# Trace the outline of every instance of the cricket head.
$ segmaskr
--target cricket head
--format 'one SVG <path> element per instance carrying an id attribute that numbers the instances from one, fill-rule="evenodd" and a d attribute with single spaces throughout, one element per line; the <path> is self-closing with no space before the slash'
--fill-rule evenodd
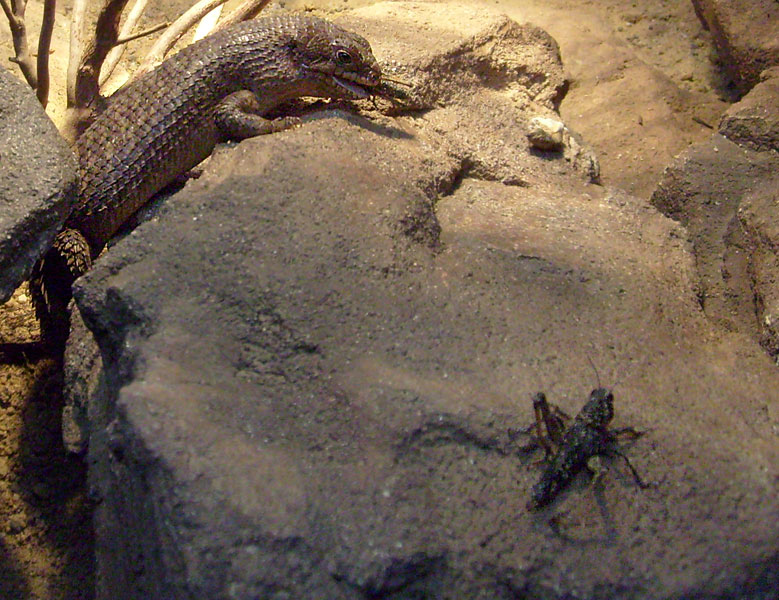
<path id="1" fill-rule="evenodd" d="M 610 422 L 614 415 L 613 400 L 613 394 L 609 389 L 600 387 L 591 392 L 588 402 L 584 406 L 577 417 L 579 419 L 591 426 L 605 428 Z"/>
<path id="2" fill-rule="evenodd" d="M 532 397 L 533 409 L 540 409 L 548 404 L 545 394 L 542 392 L 538 392 Z"/>

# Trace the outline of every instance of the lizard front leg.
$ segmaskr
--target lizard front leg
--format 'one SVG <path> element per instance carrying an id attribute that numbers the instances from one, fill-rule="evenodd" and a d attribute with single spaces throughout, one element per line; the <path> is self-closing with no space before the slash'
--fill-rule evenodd
<path id="1" fill-rule="evenodd" d="M 252 137 L 276 132 L 293 127 L 301 122 L 298 117 L 284 117 L 272 120 L 261 116 L 265 109 L 252 91 L 244 90 L 228 95 L 215 109 L 215 122 L 222 135 L 229 140 L 240 140 Z"/>

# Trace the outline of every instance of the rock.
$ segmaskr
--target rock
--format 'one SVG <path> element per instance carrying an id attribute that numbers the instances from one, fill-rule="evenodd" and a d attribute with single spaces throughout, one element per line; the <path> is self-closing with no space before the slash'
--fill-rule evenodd
<path id="1" fill-rule="evenodd" d="M 63 388 L 64 405 L 62 412 L 62 436 L 65 449 L 70 453 L 81 454 L 86 450 L 89 438 L 89 413 L 90 399 L 97 394 L 102 393 L 103 378 L 102 361 L 98 348 L 93 337 L 86 327 L 77 308 L 72 307 L 70 334 L 65 347 L 63 362 L 64 377 Z M 94 414 L 93 418 L 100 418 Z"/>
<path id="2" fill-rule="evenodd" d="M 6 532 L 11 535 L 17 534 L 21 532 L 26 528 L 27 524 L 27 518 L 23 514 L 15 513 L 9 517 L 5 527 Z"/>
<path id="3" fill-rule="evenodd" d="M 48 248 L 67 217 L 76 198 L 76 163 L 73 155 L 29 88 L 3 68 L 0 68 L 0 168 L 0 248 L 0 302 L 4 302 L 28 275 L 34 263 Z"/>
<path id="4" fill-rule="evenodd" d="M 719 133 L 736 143 L 757 150 L 770 150 L 779 151 L 779 67 L 775 67 L 764 72 L 761 81 L 740 101 L 731 106 L 724 114 L 719 125 Z"/>
<path id="5" fill-rule="evenodd" d="M 668 216 L 682 223 L 688 231 L 696 259 L 697 270 L 700 280 L 698 293 L 702 307 L 708 316 L 726 329 L 742 332 L 759 341 L 762 335 L 754 301 L 753 280 L 750 271 L 750 256 L 752 244 L 745 233 L 738 216 L 739 207 L 746 196 L 765 185 L 765 179 L 777 170 L 779 159 L 774 153 L 756 152 L 739 146 L 719 135 L 714 135 L 709 141 L 692 146 L 678 157 L 666 170 L 652 198 L 652 204 Z"/>
<path id="6" fill-rule="evenodd" d="M 303 127 L 220 149 L 200 177 L 167 201 L 156 215 L 110 249 L 75 287 L 78 307 L 100 346 L 104 376 L 90 400 L 89 478 L 96 499 L 97 598 L 289 598 L 442 597 L 473 598 L 668 597 L 769 593 L 776 556 L 778 372 L 760 347 L 703 319 L 694 293 L 695 269 L 684 229 L 638 198 L 583 182 L 566 161 L 535 156 L 528 151 L 523 129 L 532 115 L 553 113 L 554 71 L 536 90 L 537 103 L 508 84 L 495 90 L 495 57 L 508 57 L 504 73 L 520 72 L 513 61 L 551 48 L 525 48 L 522 27 L 480 10 L 422 3 L 388 3 L 350 14 L 380 54 L 396 56 L 398 69 L 425 80 L 420 65 L 436 65 L 440 91 L 429 81 L 427 112 L 389 119 L 373 112 L 370 119 L 333 111 L 315 115 Z M 638 490 L 619 461 L 593 490 L 583 474 L 545 511 L 529 514 L 524 506 L 541 470 L 517 451 L 529 439 L 519 431 L 532 420 L 531 394 L 541 388 L 568 413 L 576 413 L 597 381 L 616 386 L 616 427 L 632 425 L 649 433 L 624 451 L 653 488 Z"/>
<path id="7" fill-rule="evenodd" d="M 527 136 L 532 146 L 542 150 L 562 150 L 563 146 L 563 136 L 565 129 L 564 124 L 558 120 L 541 117 L 535 117 L 530 120 Z"/>
<path id="8" fill-rule="evenodd" d="M 362 32 L 373 44 L 379 62 L 414 83 L 415 104 L 437 108 L 420 114 L 417 119 L 425 122 L 425 129 L 431 140 L 441 144 L 455 144 L 451 152 L 464 158 L 464 166 L 471 176 L 500 181 L 513 181 L 520 185 L 546 172 L 545 158 L 532 156 L 525 140 L 530 116 L 560 117 L 555 111 L 567 88 L 557 44 L 545 31 L 531 24 L 519 24 L 502 15 L 486 11 L 475 11 L 466 5 L 450 4 L 445 12 L 435 3 L 383 2 L 353 11 L 339 20 L 345 27 Z M 429 39 L 431 30 L 438 36 L 435 44 L 420 44 L 419 39 Z M 560 161 L 559 168 L 569 171 L 569 167 Z M 401 31 L 397 24 L 402 22 L 406 29 Z"/>
<path id="9" fill-rule="evenodd" d="M 774 0 L 692 0 L 696 13 L 703 23 L 711 32 L 723 65 L 729 71 L 734 82 L 744 95 L 759 82 L 761 71 L 779 64 L 779 4 Z"/>
<path id="10" fill-rule="evenodd" d="M 689 260 L 680 231 L 653 211 L 613 192 L 561 186 L 517 187 L 467 177 L 453 194 L 439 201 L 440 250 L 414 242 L 401 225 L 408 212 L 424 214 L 429 201 L 416 184 L 432 156 L 416 135 L 405 138 L 377 135 L 368 121 L 332 119 L 283 134 L 246 142 L 216 158 L 201 179 L 170 201 L 169 211 L 114 247 L 78 288 L 78 302 L 101 345 L 110 390 L 99 400 L 105 417 L 94 423 L 90 443 L 91 480 L 103 499 L 96 510 L 99 598 L 262 597 L 272 588 L 297 598 L 350 598 L 354 595 L 432 595 L 441 588 L 458 597 L 500 596 L 506 585 L 547 597 L 589 596 L 611 583 L 635 598 L 680 595 L 682 590 L 721 591 L 762 580 L 760 564 L 772 555 L 776 503 L 768 500 L 777 462 L 765 402 L 775 411 L 776 371 L 764 354 L 710 344 L 714 331 L 696 313 Z M 584 354 L 593 355 L 605 382 L 619 379 L 617 424 L 651 429 L 651 435 L 630 448 L 631 461 L 659 487 L 641 492 L 614 464 L 600 500 L 579 480 L 547 514 L 531 515 L 523 508 L 539 470 L 518 456 L 510 434 L 531 421 L 530 393 L 542 386 L 572 414 L 596 382 Z M 595 540 L 600 552 L 583 554 L 577 544 L 562 544 L 546 520 L 563 511 L 563 540 Z M 630 581 L 653 581 L 650 592 Z"/>
<path id="11" fill-rule="evenodd" d="M 652 203 L 667 215 L 682 222 L 690 232 L 701 280 L 699 294 L 706 314 L 728 328 L 746 333 L 758 340 L 774 356 L 779 355 L 779 331 L 777 321 L 779 298 L 775 283 L 779 277 L 778 236 L 771 225 L 778 216 L 776 206 L 779 183 L 775 176 L 779 165 L 779 79 L 776 67 L 765 72 L 763 81 L 724 114 L 719 125 L 719 133 L 705 143 L 698 144 L 681 154 L 665 172 L 652 198 Z"/>
<path id="12" fill-rule="evenodd" d="M 688 8 L 682 3 L 639 3 L 631 10 L 631 4 L 622 4 L 618 12 L 609 12 L 609 18 L 592 18 L 587 15 L 610 10 L 593 3 L 535 3 L 504 4 L 511 14 L 532 15 L 532 22 L 545 28 L 559 42 L 570 87 L 560 107 L 560 118 L 570 130 L 577 132 L 595 152 L 599 161 L 600 181 L 646 199 L 651 196 L 664 169 L 672 159 L 692 143 L 708 138 L 711 132 L 691 117 L 715 124 L 728 105 L 716 99 L 707 88 L 711 80 L 702 65 L 692 57 L 699 52 L 697 46 L 708 45 L 709 35 L 702 32 L 690 4 Z M 683 38 L 694 44 L 685 51 L 670 52 L 669 48 Z M 695 84 L 680 81 L 683 69 L 695 74 Z M 614 30 L 612 26 L 618 18 L 622 24 Z"/>
<path id="13" fill-rule="evenodd" d="M 761 342 L 773 356 L 779 356 L 779 252 L 779 179 L 775 172 L 757 184 L 754 189 L 745 195 L 740 206 L 738 215 L 749 243 L 749 269 L 761 334 Z"/>
<path id="14" fill-rule="evenodd" d="M 530 120 L 527 136 L 531 146 L 542 151 L 562 151 L 564 158 L 573 165 L 574 169 L 580 172 L 592 183 L 598 183 L 600 176 L 600 165 L 594 152 L 584 144 L 581 136 L 574 134 L 559 120 L 541 117 L 535 117 Z"/>

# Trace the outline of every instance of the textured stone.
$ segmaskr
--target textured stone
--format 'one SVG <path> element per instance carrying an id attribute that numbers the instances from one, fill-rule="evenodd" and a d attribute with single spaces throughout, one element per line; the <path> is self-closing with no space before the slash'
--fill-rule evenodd
<path id="1" fill-rule="evenodd" d="M 102 379 L 90 401 L 90 484 L 96 501 L 98 598 L 572 598 L 734 597 L 769 591 L 776 557 L 778 372 L 759 346 L 704 319 L 694 292 L 696 279 L 685 230 L 636 197 L 585 183 L 563 157 L 538 156 L 527 150 L 526 123 L 538 113 L 554 116 L 555 83 L 563 78 L 548 41 L 529 49 L 519 39 L 547 40 L 541 33 L 467 6 L 391 2 L 350 15 L 385 63 L 423 84 L 429 109 L 392 119 L 373 112 L 370 119 L 333 112 L 317 114 L 300 128 L 220 149 L 200 178 L 161 205 L 152 218 L 114 246 L 76 286 L 77 303 L 104 359 Z M 616 426 L 634 425 L 648 433 L 625 451 L 652 487 L 638 490 L 620 461 L 593 487 L 584 473 L 545 511 L 529 514 L 524 506 L 541 470 L 518 447 L 530 440 L 520 431 L 532 421 L 531 394 L 540 389 L 572 415 L 599 381 L 616 387 Z M 547 75 L 528 92 L 500 74 L 541 71 L 526 56 L 543 57 Z"/>
<path id="2" fill-rule="evenodd" d="M 714 135 L 709 141 L 696 144 L 682 154 L 667 168 L 652 197 L 652 204 L 668 216 L 682 223 L 687 229 L 696 259 L 696 266 L 700 280 L 697 292 L 702 306 L 708 316 L 727 329 L 741 332 L 760 340 L 761 331 L 754 299 L 750 269 L 750 243 L 738 218 L 738 211 L 744 197 L 763 186 L 765 179 L 777 170 L 779 159 L 774 153 L 763 153 L 740 147 L 720 135 Z"/>
<path id="3" fill-rule="evenodd" d="M 564 124 L 558 120 L 541 117 L 535 117 L 530 120 L 527 136 L 530 142 L 533 146 L 543 150 L 561 150 L 563 146 L 563 136 L 565 128 Z"/>
<path id="4" fill-rule="evenodd" d="M 724 68 L 728 70 L 734 82 L 742 93 L 746 93 L 759 82 L 761 71 L 779 64 L 779 4 L 774 0 L 692 0 L 697 15 L 711 32 Z"/>
<path id="5" fill-rule="evenodd" d="M 770 150 L 779 151 L 779 67 L 775 67 L 764 72 L 762 81 L 755 86 L 743 99 L 730 107 L 723 116 L 719 125 L 719 133 L 736 143 L 757 150 Z"/>
<path id="6" fill-rule="evenodd" d="M 46 251 L 65 220 L 75 199 L 76 185 L 76 165 L 74 157 L 30 89 L 0 66 L 0 301 L 5 301 L 27 276 L 36 260 Z"/>
<path id="7" fill-rule="evenodd" d="M 779 178 L 775 172 L 763 180 L 750 193 L 746 194 L 739 208 L 739 217 L 749 242 L 749 252 L 751 284 L 756 304 L 756 310 L 762 335 L 762 342 L 772 355 L 779 356 Z"/>

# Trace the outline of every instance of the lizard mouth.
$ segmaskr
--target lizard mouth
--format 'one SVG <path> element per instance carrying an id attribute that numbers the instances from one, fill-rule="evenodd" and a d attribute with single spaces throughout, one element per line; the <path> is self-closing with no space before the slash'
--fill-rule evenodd
<path id="1" fill-rule="evenodd" d="M 347 80 L 339 77 L 333 76 L 333 81 L 336 85 L 341 87 L 345 89 L 358 98 L 363 99 L 369 97 L 370 94 L 363 88 L 358 85 Z"/>
<path id="2" fill-rule="evenodd" d="M 332 75 L 333 82 L 338 86 L 346 90 L 359 99 L 367 98 L 372 94 L 364 88 L 372 88 L 376 86 L 378 82 L 371 78 L 351 73 L 345 72 L 337 75 Z"/>

